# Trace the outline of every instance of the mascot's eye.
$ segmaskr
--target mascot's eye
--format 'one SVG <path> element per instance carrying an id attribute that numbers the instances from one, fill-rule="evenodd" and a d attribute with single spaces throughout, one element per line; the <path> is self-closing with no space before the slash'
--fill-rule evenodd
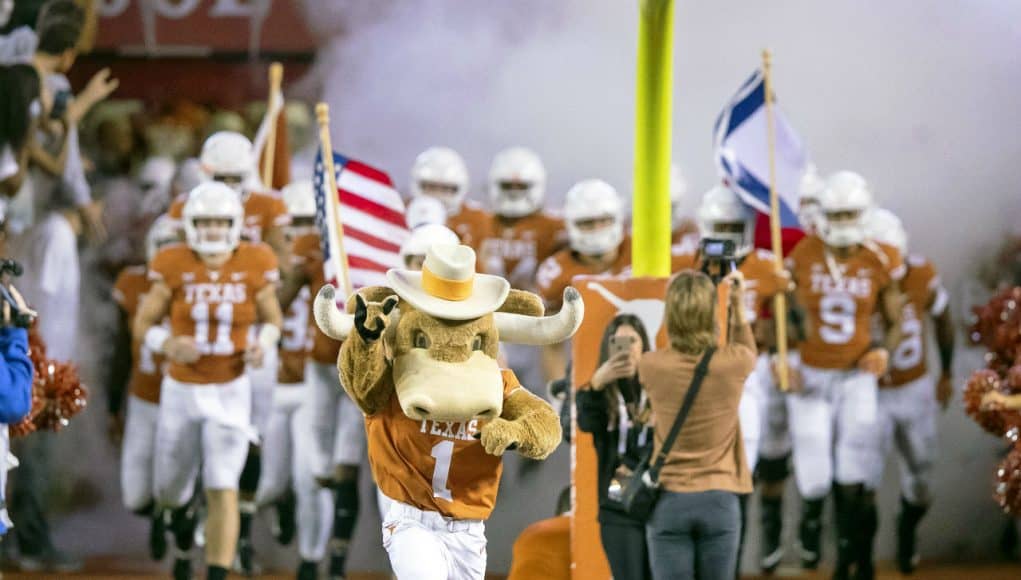
<path id="1" fill-rule="evenodd" d="M 472 351 L 481 351 L 483 347 L 483 337 L 480 333 L 480 335 L 475 335 L 472 342 Z"/>
<path id="2" fill-rule="evenodd" d="M 414 348 L 428 349 L 430 345 L 430 341 L 428 337 L 424 332 L 420 331 L 416 331 L 413 337 L 413 344 Z"/>

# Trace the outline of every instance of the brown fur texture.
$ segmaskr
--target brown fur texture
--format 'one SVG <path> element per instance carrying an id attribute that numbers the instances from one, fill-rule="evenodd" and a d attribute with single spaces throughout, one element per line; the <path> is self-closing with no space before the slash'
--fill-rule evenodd
<path id="1" fill-rule="evenodd" d="M 416 336 L 423 334 L 427 340 L 430 358 L 440 361 L 454 363 L 466 361 L 473 353 L 475 346 L 488 356 L 495 359 L 499 350 L 499 338 L 492 314 L 468 321 L 455 321 L 438 319 L 417 310 L 405 301 L 398 304 L 399 316 L 382 314 L 382 301 L 395 293 L 386 287 L 369 287 L 358 291 L 368 302 L 366 327 L 386 326 L 387 330 L 380 340 L 368 343 L 355 331 L 343 343 L 338 360 L 341 381 L 346 391 L 366 415 L 372 415 L 384 409 L 396 394 L 391 360 L 413 349 Z M 500 455 L 510 444 L 516 444 L 519 453 L 533 459 L 544 459 L 555 449 L 561 440 L 561 429 L 558 417 L 548 403 L 523 388 L 504 401 L 502 415 L 481 429 L 482 443 L 489 454 Z M 543 309 L 540 297 L 523 291 L 513 289 L 499 311 L 541 317 Z M 353 297 L 347 304 L 348 313 L 356 311 Z M 480 344 L 473 344 L 478 336 Z"/>

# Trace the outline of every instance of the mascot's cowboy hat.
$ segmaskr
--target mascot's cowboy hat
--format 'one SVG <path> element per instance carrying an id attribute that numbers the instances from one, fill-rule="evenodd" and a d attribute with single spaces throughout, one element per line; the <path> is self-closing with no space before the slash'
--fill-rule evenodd
<path id="1" fill-rule="evenodd" d="M 402 301 L 406 301 L 415 308 L 436 318 L 461 321 L 475 319 L 496 311 L 506 300 L 510 290 L 510 283 L 501 277 L 475 273 L 476 253 L 466 245 L 444 244 L 435 244 L 427 251 L 422 272 L 398 269 L 392 269 L 387 272 L 387 279 L 390 286 Z"/>

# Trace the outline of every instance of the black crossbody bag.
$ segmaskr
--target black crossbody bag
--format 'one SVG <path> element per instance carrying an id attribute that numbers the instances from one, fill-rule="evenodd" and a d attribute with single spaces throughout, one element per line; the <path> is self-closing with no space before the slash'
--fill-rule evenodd
<path id="1" fill-rule="evenodd" d="M 648 521 L 659 497 L 659 473 L 683 426 L 707 373 L 709 364 L 716 348 L 711 346 L 705 353 L 695 368 L 692 381 L 683 401 L 682 406 L 657 456 L 652 460 L 651 453 L 642 460 L 632 473 L 625 476 L 615 478 L 611 482 L 607 500 L 636 520 Z"/>

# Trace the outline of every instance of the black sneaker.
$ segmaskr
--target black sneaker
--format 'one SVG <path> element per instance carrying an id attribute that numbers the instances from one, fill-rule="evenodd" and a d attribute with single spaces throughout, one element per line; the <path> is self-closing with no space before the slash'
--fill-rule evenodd
<path id="1" fill-rule="evenodd" d="M 192 576 L 192 563 L 190 559 L 184 558 L 176 558 L 174 562 L 172 575 L 174 580 L 191 580 Z"/>
<path id="2" fill-rule="evenodd" d="M 151 515 L 149 541 L 149 545 L 150 555 L 153 560 L 160 561 L 165 557 L 168 546 L 166 536 L 167 528 L 166 517 L 167 513 L 164 511 L 156 511 Z"/>
<path id="3" fill-rule="evenodd" d="M 285 546 L 290 544 L 293 540 L 296 533 L 296 497 L 293 492 L 288 492 L 275 504 L 276 512 L 276 520 L 273 532 L 274 536 L 278 543 Z"/>
<path id="4" fill-rule="evenodd" d="M 340 551 L 336 550 L 332 550 L 330 555 L 329 576 L 329 580 L 344 580 L 346 565 L 346 550 Z"/>
<path id="5" fill-rule="evenodd" d="M 44 572 L 68 574 L 80 571 L 83 566 L 82 561 L 78 558 L 55 548 L 51 548 L 37 555 L 23 555 L 17 560 L 17 564 L 21 571 L 30 572 Z"/>
<path id="6" fill-rule="evenodd" d="M 238 540 L 237 549 L 237 557 L 234 568 L 236 573 L 249 577 L 254 577 L 257 573 L 255 562 L 254 547 L 251 540 L 246 538 L 242 538 Z"/>
<path id="7" fill-rule="evenodd" d="M 298 569 L 296 576 L 296 580 L 318 580 L 318 563 L 310 561 L 302 561 Z"/>

